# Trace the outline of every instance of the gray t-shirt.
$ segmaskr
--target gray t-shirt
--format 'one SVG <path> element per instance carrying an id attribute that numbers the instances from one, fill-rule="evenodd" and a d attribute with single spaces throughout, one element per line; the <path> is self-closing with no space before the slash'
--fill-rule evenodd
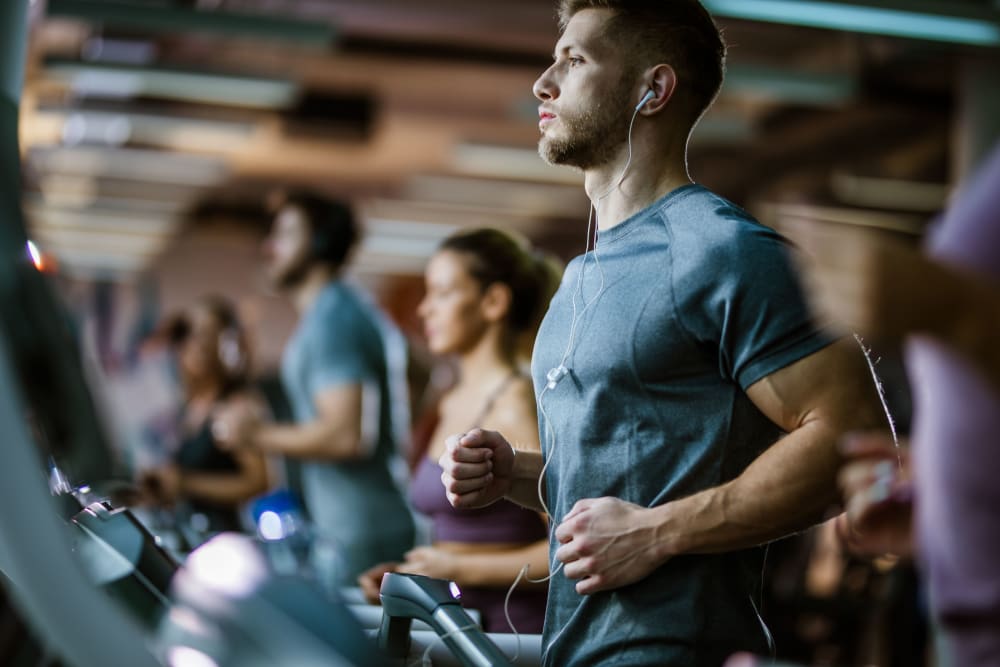
<path id="1" fill-rule="evenodd" d="M 412 516 L 388 468 L 395 451 L 392 422 L 392 404 L 386 350 L 385 328 L 390 326 L 378 312 L 357 293 L 338 280 L 326 286 L 301 321 L 285 349 L 282 364 L 282 378 L 297 422 L 304 423 L 316 419 L 315 397 L 323 390 L 356 383 L 362 385 L 362 436 L 372 445 L 364 459 L 343 462 L 303 461 L 301 465 L 301 484 L 306 508 L 319 534 L 336 545 L 342 562 L 339 581 L 353 583 L 360 572 L 379 562 L 400 560 L 413 543 L 414 531 Z"/>
<path id="2" fill-rule="evenodd" d="M 557 524 L 579 499 L 612 496 L 651 508 L 733 479 L 782 433 L 744 394 L 749 385 L 832 342 L 813 327 L 789 260 L 787 242 L 733 204 L 694 184 L 675 191 L 621 224 L 599 235 L 598 262 L 589 257 L 580 290 L 581 257 L 572 260 L 539 331 L 532 362 L 543 450 L 550 463 L 545 476 L 549 507 Z M 552 666 L 601 664 L 718 667 L 726 656 L 739 649 L 766 652 L 765 634 L 756 613 L 761 584 L 762 548 L 715 555 L 691 555 L 674 558 L 640 582 L 617 590 L 584 597 L 560 571 L 551 581 L 544 635 L 544 664 Z M 571 373 L 546 391 L 546 372 L 560 364 L 570 336 L 575 296 L 578 313 L 574 345 L 565 365 Z"/>

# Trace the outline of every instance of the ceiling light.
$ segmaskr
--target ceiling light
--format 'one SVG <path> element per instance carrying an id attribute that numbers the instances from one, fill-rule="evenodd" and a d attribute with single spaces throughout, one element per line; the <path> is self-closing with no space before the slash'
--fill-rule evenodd
<path id="1" fill-rule="evenodd" d="M 881 35 L 985 46 L 1000 46 L 1000 16 L 997 12 L 953 3 L 934 3 L 871 1 L 863 5 L 847 2 L 792 0 L 704 0 L 705 7 L 714 14 L 734 18 Z"/>
<path id="2" fill-rule="evenodd" d="M 139 66 L 87 63 L 49 59 L 44 66 L 45 76 L 66 83 L 78 96 L 117 99 L 145 97 L 262 109 L 277 109 L 291 106 L 298 95 L 298 85 L 288 80 L 156 68 Z"/>

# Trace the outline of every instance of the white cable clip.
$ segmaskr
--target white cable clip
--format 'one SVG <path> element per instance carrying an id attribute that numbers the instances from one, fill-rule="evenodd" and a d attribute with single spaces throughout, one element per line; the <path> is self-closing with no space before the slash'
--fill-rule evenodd
<path id="1" fill-rule="evenodd" d="M 547 386 L 548 390 L 553 390 L 563 377 L 569 374 L 569 370 L 562 363 L 559 366 L 551 369 L 547 372 L 546 377 L 548 381 Z"/>

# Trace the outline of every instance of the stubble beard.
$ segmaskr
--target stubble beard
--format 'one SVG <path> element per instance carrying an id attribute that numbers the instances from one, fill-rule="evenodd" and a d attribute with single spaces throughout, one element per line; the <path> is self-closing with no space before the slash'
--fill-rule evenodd
<path id="1" fill-rule="evenodd" d="M 624 85 L 609 98 L 614 102 L 598 105 L 580 114 L 574 115 L 559 115 L 558 120 L 563 128 L 563 136 L 553 137 L 542 134 L 537 147 L 539 154 L 548 164 L 570 166 L 586 170 L 605 164 L 616 156 L 621 146 L 628 138 L 628 106 L 618 101 L 627 99 L 628 87 Z"/>
<path id="2" fill-rule="evenodd" d="M 272 286 L 279 291 L 286 292 L 294 289 L 302 284 L 308 274 L 311 267 L 311 263 L 308 258 L 300 258 L 298 261 L 278 272 L 271 273 L 269 277 Z"/>

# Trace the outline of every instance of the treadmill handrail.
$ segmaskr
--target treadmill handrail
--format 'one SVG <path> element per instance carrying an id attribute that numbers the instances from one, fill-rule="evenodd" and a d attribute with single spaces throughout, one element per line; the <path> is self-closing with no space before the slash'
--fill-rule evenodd
<path id="1" fill-rule="evenodd" d="M 4 461 L 0 468 L 0 567 L 14 584 L 12 593 L 30 625 L 66 664 L 88 667 L 95 665 L 128 665 L 132 667 L 152 667 L 158 664 L 145 646 L 139 626 L 87 580 L 71 551 L 68 529 L 60 519 L 42 472 L 43 467 L 24 421 L 23 390 L 14 371 L 15 351 L 8 331 L 0 325 L 0 422 L 4 427 Z M 20 208 L 19 159 L 17 127 L 18 102 L 23 82 L 27 28 L 27 0 L 5 0 L 0 3 L 0 25 L 3 31 L 0 49 L 0 160 L 4 182 L 0 181 L 0 284 L 0 309 L 4 309 L 2 321 L 9 323 L 25 316 L 24 312 L 10 312 L 24 303 L 17 298 L 21 273 L 14 259 L 23 255 L 25 236 Z M 77 405 L 63 405 L 62 410 L 74 410 Z"/>
<path id="2" fill-rule="evenodd" d="M 453 582 L 416 575 L 393 573 L 385 573 L 379 592 L 383 609 L 383 621 L 378 634 L 379 645 L 391 656 L 398 657 L 409 653 L 409 636 L 412 619 L 418 619 L 430 625 L 465 667 L 503 667 L 511 665 L 509 658 L 493 643 L 464 610 L 457 598 L 452 596 L 451 591 L 455 586 Z"/>

